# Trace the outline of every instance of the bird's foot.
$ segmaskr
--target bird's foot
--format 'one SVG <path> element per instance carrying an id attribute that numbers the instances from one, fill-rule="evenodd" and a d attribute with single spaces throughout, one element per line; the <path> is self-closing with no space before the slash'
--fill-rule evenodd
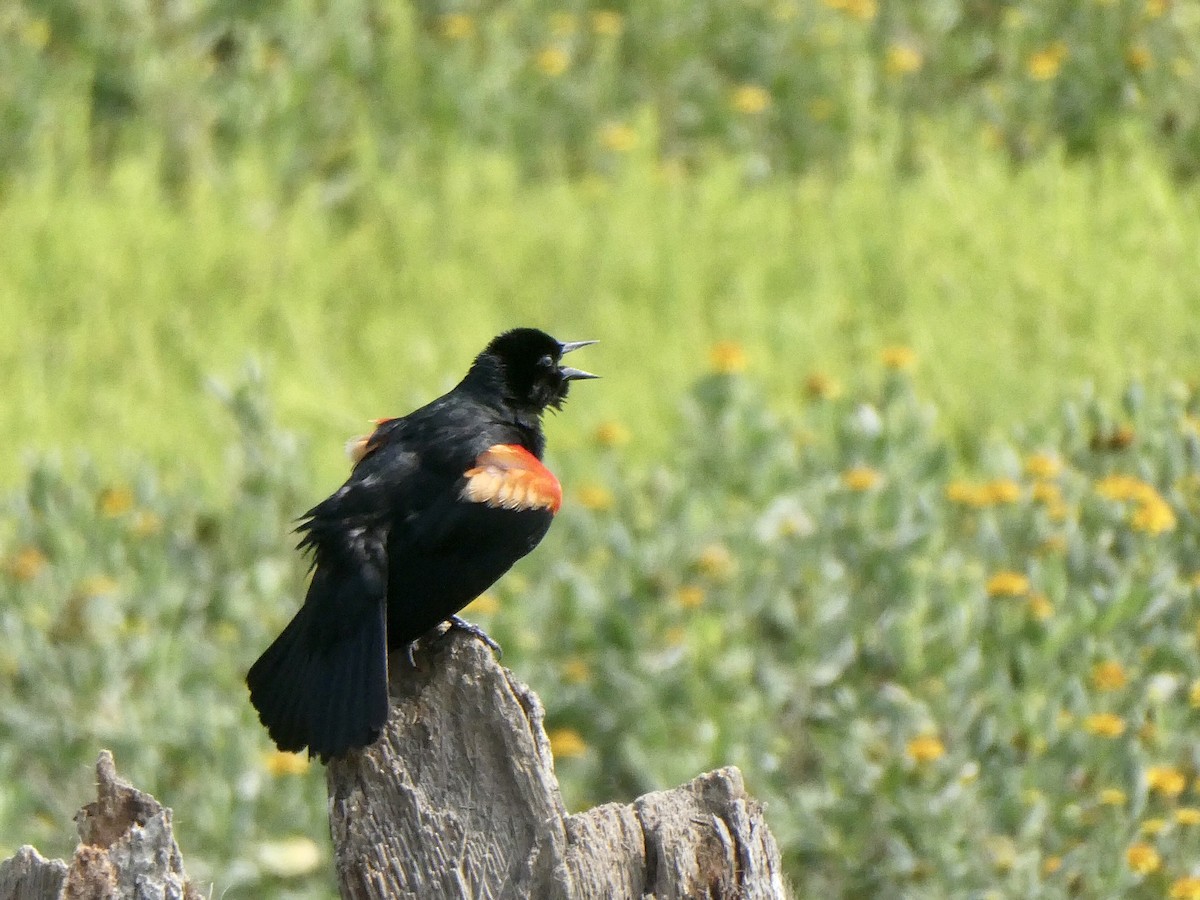
<path id="1" fill-rule="evenodd" d="M 417 643 L 417 640 L 412 640 L 404 647 L 404 657 L 411 669 L 417 670 L 418 666 L 414 654 Z"/>
<path id="2" fill-rule="evenodd" d="M 449 624 L 449 630 L 457 629 L 475 637 L 484 643 L 496 654 L 497 658 L 502 658 L 502 650 L 499 644 L 481 628 L 455 615 L 447 620 Z"/>

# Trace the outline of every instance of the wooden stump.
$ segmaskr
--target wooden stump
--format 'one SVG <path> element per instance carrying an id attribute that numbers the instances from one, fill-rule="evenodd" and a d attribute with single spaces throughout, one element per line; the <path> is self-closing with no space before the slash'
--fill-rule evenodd
<path id="1" fill-rule="evenodd" d="M 60 860 L 45 860 L 31 846 L 22 847 L 15 856 L 0 865 L 0 900 L 122 900 L 129 897 L 139 900 L 201 900 L 201 894 L 189 883 L 184 872 L 182 858 L 172 832 L 172 813 L 150 796 L 117 777 L 112 755 L 107 750 L 101 752 L 97 764 L 97 801 L 82 808 L 75 817 L 80 840 L 70 866 Z"/>
<path id="2" fill-rule="evenodd" d="M 609 804 L 568 816 L 561 800 L 539 699 L 498 664 L 491 651 L 472 636 L 453 631 L 420 653 L 424 669 L 396 671 L 391 680 L 391 709 L 386 729 L 377 744 L 328 765 L 330 824 L 341 894 L 349 900 L 436 900 L 440 898 L 566 900 L 773 900 L 786 897 L 777 846 L 763 819 L 761 805 L 746 795 L 739 770 L 729 767 L 700 776 L 680 788 L 645 795 L 629 805 Z M 103 750 L 97 764 L 98 799 L 76 815 L 80 844 L 71 863 L 44 859 L 28 846 L 0 865 L 0 900 L 200 900 L 201 894 L 188 882 L 172 831 L 172 811 L 117 777 L 111 754 Z"/>
<path id="3" fill-rule="evenodd" d="M 402 898 L 616 898 L 671 900 L 678 898 L 785 898 L 778 850 L 757 802 L 746 796 L 740 773 L 734 767 L 717 770 L 676 789 L 649 794 L 628 805 L 610 804 L 576 815 L 567 815 L 560 796 L 539 699 L 498 664 L 491 651 L 471 635 L 451 631 L 420 656 L 422 671 L 396 666 L 390 685 L 392 709 L 382 739 L 364 751 L 330 763 L 328 770 L 331 830 L 342 896 L 348 900 L 398 900 Z"/>

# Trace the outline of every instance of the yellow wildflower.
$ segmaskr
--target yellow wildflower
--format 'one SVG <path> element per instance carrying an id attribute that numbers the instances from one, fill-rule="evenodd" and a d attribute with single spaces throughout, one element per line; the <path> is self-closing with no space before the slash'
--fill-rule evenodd
<path id="1" fill-rule="evenodd" d="M 1155 535 L 1173 530 L 1177 523 L 1176 516 L 1168 503 L 1160 498 L 1156 498 L 1148 502 L 1141 503 L 1131 516 L 1130 524 L 1133 529 Z"/>
<path id="2" fill-rule="evenodd" d="M 1045 858 L 1042 863 L 1041 869 L 1043 876 L 1047 876 L 1052 875 L 1062 869 L 1063 861 L 1061 856 L 1052 855 Z"/>
<path id="3" fill-rule="evenodd" d="M 1148 767 L 1145 773 L 1146 784 L 1149 790 L 1162 796 L 1170 798 L 1177 797 L 1186 788 L 1186 779 L 1182 772 L 1172 766 L 1157 765 Z"/>
<path id="4" fill-rule="evenodd" d="M 986 485 L 960 479 L 956 479 L 947 485 L 945 491 L 948 500 L 961 505 L 982 508 L 989 506 L 992 502 L 992 494 Z"/>
<path id="5" fill-rule="evenodd" d="M 1121 717 L 1113 713 L 1106 712 L 1088 715 L 1083 722 L 1083 726 L 1086 731 L 1097 736 L 1109 738 L 1115 738 L 1121 736 L 1126 729 L 1126 723 Z"/>
<path id="6" fill-rule="evenodd" d="M 705 593 L 704 589 L 696 585 L 683 585 L 676 591 L 675 598 L 678 604 L 685 609 L 693 609 L 702 605 L 705 598 Z"/>
<path id="7" fill-rule="evenodd" d="M 986 592 L 993 597 L 1018 597 L 1026 595 L 1030 589 L 1030 581 L 1026 575 L 1013 571 L 1001 571 L 991 575 L 986 584 Z"/>
<path id="8" fill-rule="evenodd" d="M 888 46 L 885 58 L 885 69 L 888 74 L 897 77 L 917 72 L 923 67 L 923 54 L 908 43 L 894 42 Z"/>
<path id="9" fill-rule="evenodd" d="M 926 764 L 934 762 L 946 754 L 945 747 L 942 741 L 936 735 L 928 734 L 921 734 L 909 740 L 906 746 L 906 755 L 916 764 Z"/>
<path id="10" fill-rule="evenodd" d="M 1169 900 L 1200 900 L 1200 877 L 1194 876 L 1185 876 L 1177 879 L 1172 883 L 1169 892 Z"/>
<path id="11" fill-rule="evenodd" d="M 1101 691 L 1115 691 L 1124 687 L 1127 682 L 1127 676 L 1121 663 L 1115 660 L 1108 660 L 1095 664 L 1091 671 L 1091 680 L 1094 687 Z"/>
<path id="12" fill-rule="evenodd" d="M 1136 44 L 1128 48 L 1125 55 L 1125 59 L 1128 66 L 1131 70 L 1138 72 L 1145 70 L 1153 59 L 1148 48 L 1143 44 Z"/>
<path id="13" fill-rule="evenodd" d="M 696 559 L 696 566 L 700 573 L 712 579 L 720 581 L 730 577 L 737 565 L 726 545 L 719 543 L 711 543 L 702 549 Z"/>
<path id="14" fill-rule="evenodd" d="M 627 124 L 619 122 L 608 122 L 600 127 L 598 134 L 598 141 L 604 149 L 614 153 L 626 153 L 636 147 L 638 140 L 637 132 Z"/>
<path id="15" fill-rule="evenodd" d="M 587 744 L 577 730 L 566 728 L 561 728 L 550 731 L 548 737 L 553 755 L 557 758 L 582 757 L 587 751 Z"/>
<path id="16" fill-rule="evenodd" d="M 1105 788 L 1099 792 L 1099 800 L 1102 805 L 1113 806 L 1124 806 L 1128 797 L 1125 792 L 1118 788 Z"/>
<path id="17" fill-rule="evenodd" d="M 747 366 L 747 359 L 744 348 L 740 343 L 730 340 L 723 340 L 714 344 L 710 350 L 710 364 L 713 370 L 720 374 L 736 374 L 744 371 Z"/>
<path id="18" fill-rule="evenodd" d="M 592 12 L 590 19 L 592 31 L 597 35 L 604 37 L 616 37 L 622 33 L 624 26 L 624 21 L 620 12 L 608 9 L 602 9 Z"/>
<path id="19" fill-rule="evenodd" d="M 570 58 L 566 51 L 558 47 L 550 46 L 539 50 L 534 59 L 534 65 L 537 70 L 548 77 L 557 77 L 566 72 L 570 63 Z"/>
<path id="20" fill-rule="evenodd" d="M 133 508 L 134 498 L 132 491 L 126 487 L 109 487 L 101 491 L 97 500 L 97 506 L 100 514 L 106 517 L 115 517 L 125 514 Z"/>
<path id="21" fill-rule="evenodd" d="M 733 91 L 731 102 L 732 106 L 737 112 L 747 115 L 756 115 L 765 112 L 771 105 L 771 95 L 765 88 L 756 84 L 742 84 Z"/>
<path id="22" fill-rule="evenodd" d="M 1016 863 L 1017 853 L 1016 847 L 1012 839 L 1005 835 L 995 835 L 986 839 L 985 844 L 991 858 L 992 863 L 996 870 L 1002 873 L 1010 871 Z"/>
<path id="23" fill-rule="evenodd" d="M 39 549 L 32 546 L 26 546 L 19 550 L 8 562 L 6 567 L 9 573 L 15 580 L 25 582 L 34 580 L 48 565 L 48 557 Z"/>
<path id="24" fill-rule="evenodd" d="M 580 684 L 588 682 L 591 678 L 591 670 L 589 665 L 583 660 L 577 657 L 572 657 L 563 664 L 562 670 L 564 680 L 572 684 Z"/>
<path id="25" fill-rule="evenodd" d="M 1060 534 L 1046 536 L 1039 546 L 1039 551 L 1044 554 L 1059 554 L 1064 552 L 1067 548 L 1067 541 L 1066 537 Z"/>
<path id="26" fill-rule="evenodd" d="M 602 512 L 610 510 L 615 504 L 614 494 L 606 488 L 597 484 L 588 484 L 579 489 L 577 496 L 578 502 L 585 508 L 595 511 Z"/>
<path id="27" fill-rule="evenodd" d="M 845 470 L 841 476 L 843 484 L 852 491 L 861 492 L 869 490 L 876 487 L 882 483 L 883 477 L 880 472 L 868 466 L 858 465 Z"/>
<path id="28" fill-rule="evenodd" d="M 1057 76 L 1063 63 L 1070 53 L 1064 41 L 1058 41 L 1030 55 L 1027 61 L 1027 71 L 1032 79 L 1042 81 L 1051 80 Z"/>
<path id="29" fill-rule="evenodd" d="M 275 750 L 264 754 L 263 759 L 264 767 L 269 774 L 276 777 L 291 775 L 300 775 L 306 773 L 310 767 L 310 760 L 307 755 Z"/>
<path id="30" fill-rule="evenodd" d="M 1139 832 L 1149 837 L 1157 836 L 1166 830 L 1168 824 L 1165 819 L 1159 818 L 1150 818 L 1143 821 L 1139 827 Z"/>
<path id="31" fill-rule="evenodd" d="M 1152 486 L 1132 476 L 1118 473 L 1107 475 L 1095 484 L 1095 492 L 1107 499 L 1115 501 L 1123 501 L 1132 500 L 1145 503 L 1159 498 L 1157 490 Z"/>
<path id="32" fill-rule="evenodd" d="M 831 377 L 819 372 L 812 372 L 805 380 L 805 392 L 811 397 L 817 399 L 833 399 L 841 394 L 841 385 Z"/>
<path id="33" fill-rule="evenodd" d="M 1046 508 L 1047 515 L 1052 522 L 1062 522 L 1066 521 L 1070 513 L 1070 508 L 1065 502 L 1059 501 L 1047 503 Z"/>
<path id="34" fill-rule="evenodd" d="M 1030 595 L 1027 601 L 1030 613 L 1036 621 L 1043 622 L 1049 619 L 1053 614 L 1053 606 L 1047 597 L 1041 593 L 1035 593 Z"/>
<path id="35" fill-rule="evenodd" d="M 1129 846 L 1126 851 L 1126 860 L 1129 867 L 1133 872 L 1139 875 L 1148 875 L 1158 870 L 1161 866 L 1161 858 L 1155 848 L 1145 843 L 1138 842 Z"/>
<path id="36" fill-rule="evenodd" d="M 687 629 L 681 626 L 674 626 L 664 631 L 664 640 L 667 645 L 672 647 L 676 647 L 685 643 L 687 639 Z"/>
<path id="37" fill-rule="evenodd" d="M 895 371 L 911 371 L 917 364 L 917 354 L 912 348 L 904 345 L 892 345 L 880 349 L 880 360 L 885 368 Z"/>
<path id="38" fill-rule="evenodd" d="M 1192 708 L 1200 708 L 1200 679 L 1193 681 L 1189 689 L 1189 703 Z"/>
<path id="39" fill-rule="evenodd" d="M 113 577 L 103 574 L 95 574 L 85 578 L 79 583 L 77 593 L 83 597 L 96 597 L 111 594 L 117 591 L 120 585 Z"/>
<path id="40" fill-rule="evenodd" d="M 1177 824 L 1184 826 L 1189 826 L 1200 825 L 1200 808 L 1192 807 L 1181 807 L 1175 810 L 1174 818 Z"/>
<path id="41" fill-rule="evenodd" d="M 463 611 L 469 614 L 478 615 L 492 615 L 499 611 L 500 606 L 499 601 L 496 595 L 490 592 L 484 592 L 471 601 Z"/>
<path id="42" fill-rule="evenodd" d="M 1165 13 L 1170 0 L 1146 0 L 1145 10 L 1148 18 L 1159 18 Z"/>
<path id="43" fill-rule="evenodd" d="M 630 439 L 630 432 L 628 428 L 619 422 L 612 420 L 607 420 L 599 424 L 594 433 L 595 442 L 603 447 L 612 447 L 621 446 L 628 443 Z"/>
<path id="44" fill-rule="evenodd" d="M 1046 504 L 1062 503 L 1062 492 L 1060 487 L 1056 482 L 1050 481 L 1038 481 L 1033 484 L 1031 495 L 1035 501 Z"/>
<path id="45" fill-rule="evenodd" d="M 1014 481 L 1010 479 L 996 479 L 987 483 L 985 487 L 992 502 L 996 504 L 1008 504 L 1015 503 L 1020 497 L 1020 486 Z"/>
<path id="46" fill-rule="evenodd" d="M 440 24 L 440 33 L 445 39 L 453 41 L 462 40 L 469 37 L 474 33 L 475 25 L 474 19 L 470 15 L 463 13 L 449 13 L 441 17 Z"/>
<path id="47" fill-rule="evenodd" d="M 1036 479 L 1051 479 L 1056 477 L 1062 472 L 1063 466 L 1061 459 L 1054 453 L 1045 451 L 1030 454 L 1025 461 L 1025 470 L 1027 474 Z"/>
<path id="48" fill-rule="evenodd" d="M 878 11 L 878 5 L 877 0 L 839 0 L 839 2 L 829 3 L 833 8 L 841 9 L 851 16 L 862 21 L 870 21 L 874 19 Z"/>

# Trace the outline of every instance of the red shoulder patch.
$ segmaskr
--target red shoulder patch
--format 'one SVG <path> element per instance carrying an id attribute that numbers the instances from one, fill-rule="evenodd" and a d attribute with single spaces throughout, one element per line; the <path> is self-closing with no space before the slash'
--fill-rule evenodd
<path id="1" fill-rule="evenodd" d="M 559 481 L 532 453 L 518 445 L 501 445 L 497 444 L 480 454 L 474 467 L 463 473 L 466 480 L 461 493 L 462 499 L 472 502 L 484 503 L 490 506 L 514 510 L 529 509 L 547 509 L 556 514 L 561 505 L 562 493 Z"/>
<path id="2" fill-rule="evenodd" d="M 357 465 L 364 457 L 368 455 L 379 446 L 379 427 L 395 419 L 389 417 L 371 420 L 377 426 L 374 431 L 367 435 L 362 435 L 348 441 L 346 445 L 346 452 L 353 465 Z"/>

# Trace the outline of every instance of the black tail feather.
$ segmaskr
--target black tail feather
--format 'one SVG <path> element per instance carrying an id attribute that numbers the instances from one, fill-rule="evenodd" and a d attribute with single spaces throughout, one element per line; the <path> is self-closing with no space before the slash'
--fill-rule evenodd
<path id="1" fill-rule="evenodd" d="M 376 614 L 362 618 L 352 629 L 333 636 L 314 626 L 310 603 L 306 602 L 292 621 L 249 670 L 247 677 L 251 700 L 272 739 L 281 750 L 297 752 L 307 747 L 310 756 L 319 756 L 322 761 L 374 742 L 386 721 L 388 708 L 386 638 L 383 605 Z"/>

